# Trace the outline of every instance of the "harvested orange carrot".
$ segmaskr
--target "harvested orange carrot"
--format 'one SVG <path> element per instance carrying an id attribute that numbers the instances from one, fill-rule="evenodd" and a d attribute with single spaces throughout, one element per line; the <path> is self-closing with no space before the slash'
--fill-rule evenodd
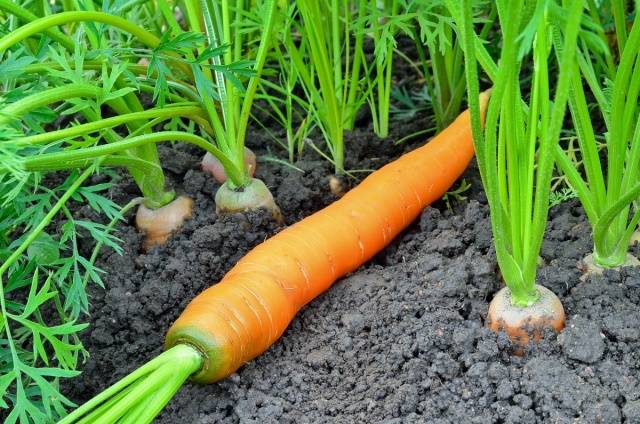
<path id="1" fill-rule="evenodd" d="M 290 227 L 253 249 L 233 267 L 219 283 L 204 291 L 191 302 L 169 331 L 166 338 L 166 349 L 184 342 L 195 347 L 204 355 L 204 366 L 191 378 L 197 382 L 210 383 L 228 376 L 245 363 L 263 352 L 279 338 L 295 315 L 302 307 L 327 289 L 340 277 L 353 271 L 376 254 L 415 219 L 424 207 L 441 197 L 466 168 L 473 155 L 473 146 L 468 112 L 464 112 L 450 126 L 428 143 L 371 174 L 355 188 L 331 205 Z M 480 101 L 484 110 L 489 95 L 483 94 Z"/>

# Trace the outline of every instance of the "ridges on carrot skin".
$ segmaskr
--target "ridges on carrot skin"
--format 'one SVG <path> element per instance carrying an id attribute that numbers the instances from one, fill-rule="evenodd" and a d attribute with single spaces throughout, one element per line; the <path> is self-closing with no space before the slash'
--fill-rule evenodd
<path id="1" fill-rule="evenodd" d="M 169 331 L 165 341 L 166 351 L 125 377 L 79 408 L 62 421 L 66 424 L 74 423 L 83 417 L 95 422 L 97 417 L 113 422 L 123 416 L 131 422 L 145 410 L 146 417 L 152 419 L 169 400 L 187 378 L 202 383 L 210 383 L 225 378 L 245 363 L 266 350 L 281 336 L 299 309 L 326 290 L 340 277 L 354 270 L 376 254 L 418 216 L 422 208 L 441 197 L 463 172 L 473 155 L 469 116 L 466 112 L 433 141 L 372 174 L 357 187 L 333 204 L 281 232 L 252 250 L 217 284 L 204 291 L 191 302 Z M 486 107 L 486 94 L 481 104 Z"/>
<path id="2" fill-rule="evenodd" d="M 224 378 L 248 361 L 263 352 L 279 338 L 299 309 L 330 287 L 336 279 L 354 270 L 374 256 L 418 216 L 422 208 L 441 197 L 464 171 L 474 154 L 468 112 L 465 112 L 449 127 L 424 146 L 405 155 L 375 172 L 333 204 L 288 228 L 256 247 L 237 263 L 220 282 L 199 295 L 190 303 L 168 332 L 166 342 L 167 350 L 186 339 L 207 356 L 208 351 L 214 356 L 204 359 L 210 364 L 194 377 L 195 382 L 209 383 Z M 488 96 L 484 94 L 481 98 L 484 109 Z"/>

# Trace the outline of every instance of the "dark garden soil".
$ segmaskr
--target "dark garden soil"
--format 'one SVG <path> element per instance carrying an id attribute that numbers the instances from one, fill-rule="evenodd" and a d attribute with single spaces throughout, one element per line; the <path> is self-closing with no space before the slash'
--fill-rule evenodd
<path id="1" fill-rule="evenodd" d="M 521 357 L 511 356 L 509 340 L 484 328 L 488 302 L 501 286 L 492 249 L 488 212 L 475 168 L 465 176 L 473 184 L 466 200 L 455 203 L 450 211 L 443 201 L 425 210 L 418 221 L 369 264 L 335 284 L 333 288 L 304 308 L 278 343 L 225 381 L 209 386 L 186 385 L 158 418 L 157 423 L 301 423 L 332 422 L 527 423 L 640 423 L 640 270 L 613 272 L 581 282 L 576 264 L 590 249 L 589 227 L 576 200 L 554 207 L 542 253 L 546 265 L 539 272 L 540 282 L 561 297 L 568 315 L 567 327 L 560 337 L 552 334 Z M 184 146 L 163 149 L 164 162 L 176 187 L 195 198 L 195 215 L 168 244 L 144 254 L 140 250 L 140 239 L 132 225 L 121 225 L 119 235 L 124 240 L 125 254 L 104 253 L 99 265 L 108 272 L 104 278 L 106 289 L 92 288 L 91 326 L 82 339 L 91 355 L 81 376 L 68 382 L 65 391 L 74 401 L 83 402 L 161 351 L 164 333 L 191 298 L 217 280 L 250 248 L 279 230 L 264 212 L 215 218 L 213 198 L 217 186 L 198 169 L 196 152 Z M 271 188 L 289 225 L 334 200 L 326 183 L 331 170 L 327 163 L 310 156 L 296 164 L 304 173 L 280 164 L 259 163 L 258 175 Z M 376 168 L 411 146 L 393 147 L 390 142 L 375 141 L 366 130 L 348 136 L 350 168 Z M 136 187 L 125 181 L 116 186 L 113 196 L 122 203 L 136 195 Z M 420 129 L 420 119 L 401 128 L 405 134 Z"/>

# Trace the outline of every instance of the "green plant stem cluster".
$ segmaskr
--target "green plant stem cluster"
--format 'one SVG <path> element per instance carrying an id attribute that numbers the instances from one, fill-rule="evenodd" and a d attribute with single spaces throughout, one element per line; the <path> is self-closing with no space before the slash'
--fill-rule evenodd
<path id="1" fill-rule="evenodd" d="M 231 160 L 225 165 L 232 187 L 241 188 L 249 184 L 252 178 L 244 168 L 244 146 L 251 109 L 258 90 L 259 78 L 255 76 L 250 79 L 246 90 L 233 79 L 224 75 L 221 68 L 243 61 L 247 56 L 248 44 L 259 40 L 255 55 L 254 74 L 259 76 L 262 72 L 267 56 L 275 21 L 276 0 L 269 0 L 263 3 L 264 23 L 252 31 L 238 26 L 252 6 L 250 1 L 242 0 L 234 2 L 224 0 L 219 3 L 210 0 L 202 0 L 198 3 L 185 2 L 187 20 L 194 30 L 201 31 L 200 20 L 204 16 L 204 29 L 210 47 L 219 48 L 229 44 L 222 57 L 216 56 L 212 58 L 213 70 L 202 68 L 202 74 L 214 78 L 220 109 L 216 108 L 209 97 L 203 83 L 198 81 L 197 72 L 195 84 L 198 88 L 214 132 L 216 143 L 223 154 Z M 229 173 L 231 164 L 237 169 Z M 172 26 L 178 26 L 176 21 Z"/>
<path id="2" fill-rule="evenodd" d="M 320 129 L 327 143 L 329 154 L 327 158 L 333 163 L 336 175 L 344 173 L 344 131 L 353 127 L 356 112 L 365 101 L 361 93 L 359 82 L 362 70 L 362 45 L 364 38 L 363 32 L 357 30 L 360 21 L 352 13 L 350 0 L 296 0 L 296 8 L 289 9 L 290 16 L 285 17 L 287 28 L 284 33 L 282 42 L 290 60 L 293 64 L 308 101 L 308 106 L 316 124 Z M 366 0 L 359 0 L 358 7 L 359 13 L 364 13 Z M 294 38 L 297 32 L 301 37 L 300 43 Z M 297 12 L 300 16 L 299 21 L 294 18 Z"/>
<path id="3" fill-rule="evenodd" d="M 553 19 L 547 2 L 523 1 L 496 1 L 503 43 L 488 107 L 484 129 L 482 129 L 479 105 L 479 82 L 476 61 L 475 42 L 470 0 L 465 0 L 461 7 L 450 0 L 449 7 L 459 24 L 464 44 L 467 81 L 476 154 L 483 182 L 491 210 L 491 221 L 498 262 L 505 282 L 511 291 L 513 304 L 525 307 L 536 302 L 538 295 L 535 289 L 536 269 L 548 215 L 550 186 L 554 163 L 553 152 L 558 143 L 570 87 L 583 2 L 572 2 L 567 11 L 566 23 Z M 549 56 L 552 46 L 550 30 L 562 31 L 562 51 L 557 51 L 559 72 L 554 100 L 550 96 L 549 69 Z M 524 102 L 520 77 L 526 51 L 533 49 L 533 78 L 528 105 Z"/>
<path id="4" fill-rule="evenodd" d="M 433 112 L 437 131 L 441 131 L 449 125 L 455 118 L 459 114 L 465 92 L 465 85 L 463 60 L 463 54 L 460 41 L 456 35 L 455 29 L 451 23 L 451 17 L 444 1 L 416 1 L 413 6 L 420 12 L 417 20 L 417 24 L 410 33 L 416 45 L 427 94 L 433 105 Z M 495 16 L 490 15 L 488 20 L 491 24 Z"/>
<path id="5" fill-rule="evenodd" d="M 216 145 L 208 150 L 222 162 L 234 187 L 242 187 L 250 181 L 243 164 L 244 141 L 251 107 L 257 90 L 258 78 L 251 78 L 245 92 L 239 93 L 238 81 L 230 77 L 225 68 L 233 65 L 234 61 L 239 61 L 244 53 L 240 48 L 243 40 L 243 33 L 239 28 L 233 38 L 237 47 L 226 49 L 224 42 L 230 42 L 233 18 L 230 14 L 229 2 L 224 1 L 222 11 L 216 6 L 203 1 L 201 9 L 198 4 L 187 3 L 187 17 L 199 28 L 199 21 L 204 13 L 211 54 L 190 69 L 185 62 L 177 59 L 172 61 L 174 66 L 188 75 L 193 75 L 197 98 L 205 114 L 198 114 L 199 120 L 216 140 Z M 56 26 L 79 22 L 100 22 L 130 33 L 141 43 L 152 49 L 163 48 L 162 40 L 149 32 L 124 19 L 103 12 L 84 11 L 80 12 L 65 12 L 33 20 L 0 39 L 0 52 L 5 51 L 20 42 L 42 32 L 52 31 Z M 165 190 L 164 179 L 156 148 L 143 143 L 129 155 L 139 162 L 146 162 L 152 166 L 146 166 L 143 175 L 134 168 L 129 169 L 144 195 L 148 206 L 160 207 L 174 198 L 173 192 Z M 30 104 L 26 99 L 19 105 L 11 105 L 3 110 L 4 120 L 18 116 L 17 107 L 27 111 L 64 99 L 76 97 L 99 97 L 102 88 L 88 84 L 68 84 L 50 90 L 47 96 L 34 96 Z M 131 114 L 144 111 L 137 98 L 129 93 L 108 103 L 119 114 Z M 154 124 L 161 122 L 162 116 L 150 121 L 143 121 L 144 115 L 139 115 L 141 119 L 124 122 L 131 132 L 140 132 L 141 127 L 148 133 Z M 252 72 L 261 73 L 269 43 L 269 37 L 262 37 L 257 50 L 256 63 Z M 267 12 L 263 29 L 268 34 L 272 32 L 275 1 L 267 1 L 265 7 Z M 218 88 L 218 99 L 222 106 L 221 110 L 215 107 L 210 91 L 214 82 L 206 77 L 215 78 Z M 172 28 L 177 28 L 183 34 L 173 14 L 165 14 Z M 111 165 L 119 165 L 123 161 L 110 158 L 107 163 Z M 236 21 L 243 10 L 234 9 Z M 175 48 L 169 51 L 169 58 L 175 57 Z M 23 18 L 35 18 L 27 13 L 21 13 Z M 111 132 L 111 139 L 119 139 L 118 134 Z M 208 61 L 213 61 L 213 73 L 209 68 Z M 216 34 L 215 28 L 222 28 L 222 34 Z M 218 57 L 224 52 L 224 64 Z M 243 95 L 244 102 L 239 102 L 240 94 Z M 188 53 L 186 59 L 195 60 Z M 76 164 L 67 161 L 68 167 Z M 12 6 L 7 10 L 12 11 L 17 8 Z M 74 44 L 65 42 L 65 47 Z M 32 69 L 36 72 L 42 69 Z"/>
<path id="6" fill-rule="evenodd" d="M 638 119 L 638 102 L 640 95 L 640 19 L 637 13 L 629 33 L 624 25 L 620 24 L 623 2 L 613 1 L 613 8 L 616 25 L 616 42 L 621 54 L 618 65 L 613 67 L 612 83 L 609 90 L 605 90 L 596 70 L 598 61 L 593 59 L 592 50 L 585 43 L 578 52 L 578 63 L 572 81 L 569 102 L 584 168 L 584 177 L 575 163 L 561 147 L 556 147 L 555 154 L 558 165 L 579 197 L 592 228 L 594 245 L 593 256 L 594 263 L 604 268 L 618 267 L 626 262 L 630 239 L 640 220 L 640 211 L 634 205 L 640 195 L 640 125 Z M 605 137 L 606 162 L 602 163 L 583 82 L 587 85 L 596 100 L 598 108 L 602 113 L 607 130 Z M 612 57 L 608 44 L 602 43 L 603 50 L 596 57 Z M 609 63 L 606 58 L 599 63 Z"/>
<path id="7" fill-rule="evenodd" d="M 99 423 L 106 424 L 118 422 L 124 424 L 146 424 L 151 422 L 184 383 L 187 378 L 202 367 L 203 358 L 200 352 L 192 346 L 184 344 L 179 344 L 163 353 L 151 361 L 125 377 L 61 420 L 58 424 L 85 423 Z"/>

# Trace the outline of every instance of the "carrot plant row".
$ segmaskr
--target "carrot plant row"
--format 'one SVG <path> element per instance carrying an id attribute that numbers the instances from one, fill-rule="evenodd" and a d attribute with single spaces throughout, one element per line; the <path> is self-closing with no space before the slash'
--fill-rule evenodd
<path id="1" fill-rule="evenodd" d="M 477 161 L 491 212 L 491 220 L 497 259 L 506 287 L 495 296 L 489 308 L 488 325 L 497 330 L 503 327 L 513 337 L 524 343 L 528 340 L 526 325 L 535 327 L 546 326 L 561 330 L 564 325 L 565 314 L 559 299 L 550 291 L 536 284 L 536 274 L 549 208 L 550 185 L 553 169 L 553 150 L 558 144 L 568 97 L 583 3 L 574 1 L 568 11 L 566 23 L 551 14 L 548 5 L 542 2 L 496 2 L 503 45 L 498 63 L 495 67 L 495 77 L 484 129 L 480 128 L 480 107 L 473 97 L 479 92 L 479 80 L 475 56 L 474 29 L 471 19 L 471 2 L 467 0 L 460 6 L 450 1 L 450 9 L 459 23 L 465 46 L 467 80 Z M 557 52 L 559 71 L 554 95 L 551 94 L 549 57 L 552 50 L 552 39 L 555 35 L 563 40 Z M 528 50 L 532 50 L 532 76 L 528 103 L 524 99 L 520 76 Z"/>

